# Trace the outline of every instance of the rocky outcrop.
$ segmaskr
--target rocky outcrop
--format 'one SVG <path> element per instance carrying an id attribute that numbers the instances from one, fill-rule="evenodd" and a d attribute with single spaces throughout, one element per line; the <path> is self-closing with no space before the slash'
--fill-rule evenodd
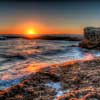
<path id="1" fill-rule="evenodd" d="M 84 39 L 85 40 L 83 40 L 79 43 L 79 47 L 83 48 L 92 49 L 100 50 L 100 43 L 96 44 L 94 44 L 94 43 Z"/>
<path id="2" fill-rule="evenodd" d="M 91 42 L 95 43 L 96 44 L 100 43 L 100 28 L 89 27 L 85 27 L 87 28 L 84 28 L 84 38 Z"/>
<path id="3" fill-rule="evenodd" d="M 87 28 L 84 28 L 84 38 L 79 44 L 79 46 L 84 48 L 91 49 L 99 49 L 100 51 L 100 28 L 89 27 L 85 27 Z"/>

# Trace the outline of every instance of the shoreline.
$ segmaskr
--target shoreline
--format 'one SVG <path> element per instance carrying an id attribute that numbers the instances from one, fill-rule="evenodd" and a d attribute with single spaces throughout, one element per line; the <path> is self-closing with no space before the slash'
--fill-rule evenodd
<path id="1" fill-rule="evenodd" d="M 91 97 L 95 98 L 100 99 L 100 93 L 99 95 L 100 89 L 100 78 L 99 74 L 100 70 L 100 57 L 95 57 L 97 58 L 92 59 L 94 58 L 89 59 L 81 60 L 66 62 L 62 64 L 60 64 L 52 65 L 52 66 L 41 69 L 39 72 L 35 73 L 32 74 L 26 77 L 25 78 L 20 84 L 16 85 L 4 90 L 0 90 L 0 100 L 38 100 L 67 100 L 65 99 L 72 100 L 70 99 L 74 98 L 74 100 L 86 100 L 82 98 L 91 98 Z"/>

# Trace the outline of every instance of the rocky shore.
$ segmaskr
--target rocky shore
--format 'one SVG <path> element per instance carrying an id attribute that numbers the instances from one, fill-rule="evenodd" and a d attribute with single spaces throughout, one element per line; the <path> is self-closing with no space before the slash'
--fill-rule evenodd
<path id="1" fill-rule="evenodd" d="M 85 27 L 84 30 L 84 38 L 83 39 L 79 44 L 80 47 L 90 49 L 100 50 L 100 28 L 98 27 Z"/>
<path id="2" fill-rule="evenodd" d="M 0 93 L 0 100 L 100 100 L 100 58 L 95 58 L 91 60 L 81 61 L 76 61 L 62 64 L 58 65 L 53 65 L 40 70 L 40 71 L 34 74 L 32 74 L 25 78 L 23 80 L 20 84 L 13 86 L 12 87 L 5 90 L 1 90 Z"/>
<path id="3" fill-rule="evenodd" d="M 100 43 L 95 44 L 95 43 L 85 40 L 84 40 L 79 43 L 79 47 L 89 49 L 100 50 Z"/>

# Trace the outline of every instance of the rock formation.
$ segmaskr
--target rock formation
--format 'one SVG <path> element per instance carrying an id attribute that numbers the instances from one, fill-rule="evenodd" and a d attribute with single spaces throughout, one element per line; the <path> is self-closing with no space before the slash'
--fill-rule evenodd
<path id="1" fill-rule="evenodd" d="M 84 38 L 79 45 L 81 47 L 91 49 L 100 49 L 100 28 L 89 27 L 85 27 L 87 28 L 84 28 Z"/>

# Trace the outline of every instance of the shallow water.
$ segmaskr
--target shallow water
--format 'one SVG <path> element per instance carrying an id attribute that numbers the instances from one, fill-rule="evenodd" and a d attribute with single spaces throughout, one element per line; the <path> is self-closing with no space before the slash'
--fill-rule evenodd
<path id="1" fill-rule="evenodd" d="M 0 89 L 3 89 L 8 87 L 14 84 L 17 84 L 23 76 L 27 76 L 29 74 L 38 70 L 43 67 L 52 65 L 53 64 L 64 63 L 62 62 L 68 61 L 80 59 L 89 59 L 95 56 L 100 56 L 100 52 L 95 50 L 90 50 L 82 49 L 78 47 L 68 47 L 72 45 L 77 45 L 78 43 L 79 42 L 71 41 L 65 41 L 53 40 L 55 41 L 49 40 L 32 40 L 18 39 L 14 39 L 12 40 L 5 40 L 1 41 L 0 39 Z"/>
<path id="2" fill-rule="evenodd" d="M 68 88 L 67 90 L 62 90 L 61 83 L 59 82 L 50 82 L 44 85 L 54 88 L 56 91 L 56 95 L 54 99 L 52 100 L 56 100 L 57 98 L 57 97 L 61 96 L 65 93 L 69 92 Z"/>

